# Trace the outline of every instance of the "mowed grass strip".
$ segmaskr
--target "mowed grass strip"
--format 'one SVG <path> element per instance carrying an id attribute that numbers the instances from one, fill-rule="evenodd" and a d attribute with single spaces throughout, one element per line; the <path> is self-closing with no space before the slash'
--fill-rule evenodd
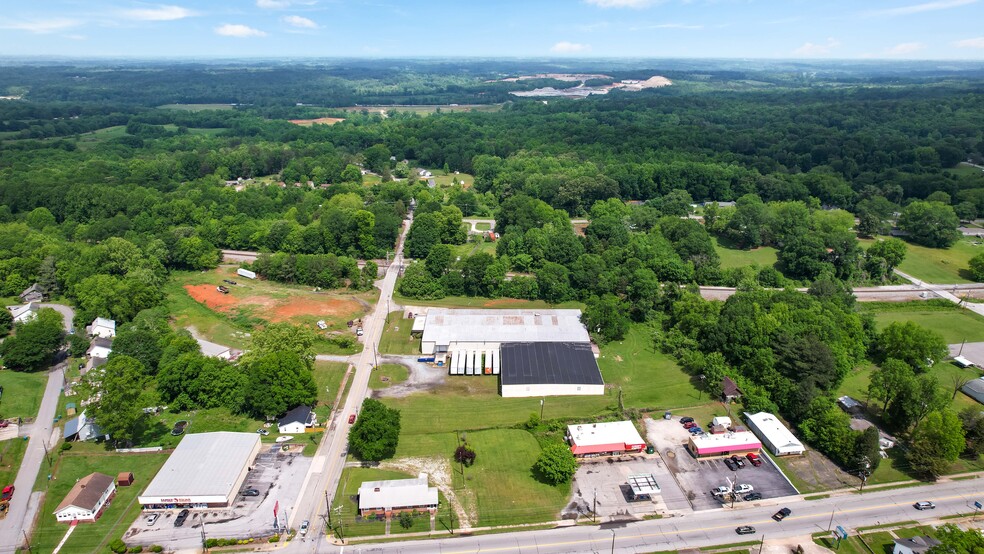
<path id="1" fill-rule="evenodd" d="M 63 547 L 62 552 L 83 553 L 106 553 L 108 543 L 122 535 L 138 516 L 141 506 L 135 501 L 139 493 L 144 490 L 168 457 L 168 453 L 119 454 L 106 451 L 102 445 L 74 443 L 72 450 L 59 455 L 52 480 L 48 483 L 43 505 L 40 511 L 38 527 L 32 539 L 35 551 L 51 552 L 69 528 L 67 524 L 57 522 L 53 513 L 77 480 L 93 472 L 99 472 L 115 478 L 119 472 L 134 472 L 135 482 L 132 487 L 117 487 L 117 495 L 98 521 L 79 525 Z"/>
<path id="2" fill-rule="evenodd" d="M 364 481 L 407 479 L 416 476 L 400 472 L 383 470 L 374 468 L 346 467 L 343 471 L 333 498 L 333 509 L 341 508 L 342 537 L 347 537 L 383 535 L 385 531 L 385 524 L 382 520 L 370 519 L 358 522 L 357 517 L 359 511 L 357 497 L 359 488 Z M 398 521 L 393 521 L 392 526 L 399 527 Z"/>
<path id="3" fill-rule="evenodd" d="M 717 237 L 712 236 L 711 239 L 715 249 L 720 257 L 720 264 L 722 269 L 741 267 L 752 265 L 757 265 L 761 267 L 771 267 L 777 262 L 777 250 L 772 247 L 761 247 L 754 249 L 745 250 L 734 248 L 724 240 Z"/>
<path id="4" fill-rule="evenodd" d="M 19 437 L 5 441 L 0 442 L 0 488 L 4 487 L 9 484 L 13 484 L 22 462 L 27 445 L 27 441 Z"/>
<path id="5" fill-rule="evenodd" d="M 379 353 L 384 354 L 420 354 L 420 339 L 410 336 L 414 320 L 405 318 L 405 313 L 401 311 L 393 311 L 388 314 L 385 326 L 379 344 Z"/>
<path id="6" fill-rule="evenodd" d="M 312 373 L 318 392 L 317 404 L 315 411 L 318 417 L 319 424 L 327 418 L 338 395 L 342 380 L 348 368 L 348 364 L 343 362 L 334 362 L 316 361 Z"/>
<path id="7" fill-rule="evenodd" d="M 984 246 L 977 245 L 974 239 L 965 238 L 957 241 L 954 245 L 946 249 L 930 248 L 906 242 L 907 251 L 903 262 L 898 266 L 899 270 L 916 278 L 933 284 L 968 283 L 973 281 L 968 269 L 971 258 L 984 251 Z M 859 241 L 865 250 L 875 241 L 868 239 Z"/>
<path id="8" fill-rule="evenodd" d="M 892 323 L 911 321 L 940 334 L 948 344 L 956 344 L 963 341 L 972 342 L 984 341 L 984 318 L 964 309 L 951 305 L 953 309 L 940 309 L 935 306 L 921 307 L 922 302 L 909 302 L 904 305 L 906 309 L 894 309 L 887 311 L 881 311 L 875 310 L 874 317 L 879 332 Z"/>
<path id="9" fill-rule="evenodd" d="M 0 417 L 6 419 L 19 417 L 24 418 L 33 418 L 37 416 L 46 385 L 48 376 L 46 371 L 30 372 L 17 372 L 9 370 L 0 370 L 0 384 L 3 388 L 3 392 L 0 398 Z"/>
<path id="10" fill-rule="evenodd" d="M 369 387 L 374 390 L 381 390 L 406 381 L 409 376 L 409 369 L 405 366 L 398 364 L 381 364 L 372 371 L 370 378 Z"/>

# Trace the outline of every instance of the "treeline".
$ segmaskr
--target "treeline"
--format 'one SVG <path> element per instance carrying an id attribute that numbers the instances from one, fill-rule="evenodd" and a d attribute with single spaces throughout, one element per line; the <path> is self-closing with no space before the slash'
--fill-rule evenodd
<path id="1" fill-rule="evenodd" d="M 294 255 L 282 253 L 271 254 L 263 253 L 249 267 L 261 277 L 281 282 L 301 284 L 329 289 L 347 285 L 358 290 L 370 289 L 377 276 L 378 266 L 372 261 L 367 261 L 361 270 L 356 259 L 330 254 L 306 255 Z"/>

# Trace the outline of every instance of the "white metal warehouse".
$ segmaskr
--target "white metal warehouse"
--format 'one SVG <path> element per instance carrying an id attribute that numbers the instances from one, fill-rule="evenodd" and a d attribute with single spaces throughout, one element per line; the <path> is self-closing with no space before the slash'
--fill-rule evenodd
<path id="1" fill-rule="evenodd" d="M 220 508 L 230 506 L 234 501 L 261 446 L 259 435 L 254 433 L 220 432 L 188 434 L 181 441 L 142 495 L 137 498 L 145 510 L 183 508 Z"/>
<path id="2" fill-rule="evenodd" d="M 440 358 L 450 352 L 484 352 L 498 349 L 503 342 L 557 342 L 590 343 L 590 338 L 580 319 L 582 311 L 575 309 L 538 310 L 516 310 L 428 308 L 421 336 L 421 351 L 423 355 L 434 355 Z M 418 328 L 416 320 L 413 327 Z"/>
<path id="3" fill-rule="evenodd" d="M 760 438 L 764 446 L 773 454 L 777 456 L 792 455 L 802 455 L 805 451 L 805 447 L 781 421 L 775 415 L 764 412 L 754 414 L 744 413 L 751 430 Z"/>

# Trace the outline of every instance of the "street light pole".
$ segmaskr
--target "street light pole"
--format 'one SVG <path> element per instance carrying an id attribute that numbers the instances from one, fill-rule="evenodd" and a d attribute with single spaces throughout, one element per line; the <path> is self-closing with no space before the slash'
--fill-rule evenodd
<path id="1" fill-rule="evenodd" d="M 830 532 L 832 526 L 832 522 L 836 508 L 832 508 L 831 516 L 828 525 L 827 532 Z"/>
<path id="2" fill-rule="evenodd" d="M 611 553 L 614 554 L 615 550 L 616 533 L 614 529 L 611 529 L 612 533 L 612 542 Z"/>

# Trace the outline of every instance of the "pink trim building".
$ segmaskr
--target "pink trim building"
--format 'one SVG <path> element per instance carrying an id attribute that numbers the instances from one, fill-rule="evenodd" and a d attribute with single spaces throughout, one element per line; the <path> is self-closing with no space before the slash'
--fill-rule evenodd
<path id="1" fill-rule="evenodd" d="M 755 434 L 747 431 L 740 431 L 720 434 L 701 434 L 691 437 L 687 446 L 690 451 L 695 457 L 728 456 L 735 454 L 744 454 L 750 452 L 757 452 L 763 447 Z"/>

